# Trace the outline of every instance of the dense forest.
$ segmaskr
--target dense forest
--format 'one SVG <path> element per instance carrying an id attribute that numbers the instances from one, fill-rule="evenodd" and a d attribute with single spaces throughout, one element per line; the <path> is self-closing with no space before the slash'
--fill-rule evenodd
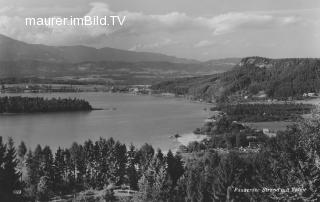
<path id="1" fill-rule="evenodd" d="M 320 59 L 303 58 L 271 59 L 259 57 L 249 57 L 241 60 L 242 61 L 231 70 L 223 73 L 210 76 L 197 77 L 185 79 L 177 79 L 173 81 L 167 81 L 153 85 L 153 89 L 160 91 L 166 91 L 179 94 L 190 95 L 196 98 L 200 98 L 209 101 L 214 100 L 220 102 L 232 101 L 233 96 L 237 100 L 241 100 L 246 96 L 253 99 L 262 91 L 268 98 L 285 100 L 290 98 L 297 99 L 302 98 L 304 93 L 317 93 L 320 89 Z"/>
<path id="2" fill-rule="evenodd" d="M 128 146 L 112 139 L 101 138 L 95 141 L 89 140 L 82 144 L 76 143 L 72 144 L 70 148 L 59 148 L 54 152 L 47 146 L 37 146 L 34 150 L 28 149 L 23 141 L 16 149 L 11 138 L 5 143 L 0 137 L 0 201 L 46 201 L 70 194 L 74 197 L 78 197 L 80 192 L 86 190 L 103 190 L 102 195 L 90 201 L 167 201 L 178 202 L 190 201 L 195 202 L 224 201 L 317 201 L 320 197 L 320 170 L 319 166 L 320 148 L 320 117 L 318 111 L 311 118 L 303 120 L 284 131 L 278 132 L 276 137 L 268 137 L 247 128 L 237 127 L 233 121 L 227 117 L 221 117 L 216 128 L 210 134 L 211 138 L 199 143 L 194 142 L 185 147 L 181 147 L 175 155 L 170 151 L 165 154 L 160 150 L 155 151 L 151 145 L 145 144 L 138 148 L 132 145 Z M 129 186 L 131 190 L 135 190 L 131 196 L 121 198 L 114 195 L 113 188 L 121 185 Z M 246 153 L 239 148 L 245 147 L 248 143 L 246 136 L 256 136 L 261 145 L 255 150 L 250 150 L 250 144 Z M 79 201 L 85 201 L 85 198 L 74 198 Z M 216 137 L 223 141 L 218 144 Z"/>
<path id="3" fill-rule="evenodd" d="M 209 91 L 210 86 L 214 86 L 212 85 L 218 80 L 219 76 L 218 74 L 210 76 L 197 77 L 181 78 L 173 80 L 166 81 L 152 85 L 151 88 L 156 91 L 161 92 L 166 92 L 173 93 L 177 95 L 190 95 L 194 96 L 198 98 L 211 98 L 211 95 L 206 91 Z"/>
<path id="4" fill-rule="evenodd" d="M 57 98 L 59 99 L 53 98 L 49 99 L 40 97 L 29 97 L 13 96 L 7 97 L 9 96 L 0 97 L 0 113 L 27 113 L 46 112 L 50 112 L 73 111 L 89 111 L 93 109 L 89 102 L 81 99 L 61 98 Z"/>
<path id="5" fill-rule="evenodd" d="M 212 111 L 219 110 L 217 111 L 222 111 L 229 115 L 233 120 L 240 121 L 249 122 L 272 121 L 294 121 L 299 118 L 301 118 L 301 114 L 309 114 L 314 107 L 313 105 L 309 104 L 297 104 L 293 103 L 277 104 L 271 103 L 273 104 L 264 104 L 259 103 L 255 104 L 242 104 L 226 105 L 222 104 L 211 108 Z"/>
<path id="6" fill-rule="evenodd" d="M 320 90 L 320 59 L 301 58 L 279 59 L 271 59 L 259 57 L 249 57 L 242 60 L 239 65 L 229 72 L 222 74 L 221 82 L 224 83 L 225 90 L 223 96 L 226 96 L 241 91 L 246 91 L 252 95 L 256 94 L 260 91 L 264 91 L 268 96 L 268 97 L 280 99 L 285 99 L 289 97 L 297 98 L 301 98 L 304 93 L 317 92 Z"/>
<path id="7" fill-rule="evenodd" d="M 161 187 L 155 187 L 161 185 L 149 180 L 160 180 L 159 183 L 167 181 L 167 194 L 175 192 L 174 188 L 184 171 L 183 164 L 179 155 L 174 155 L 170 150 L 165 156 L 160 149 L 156 151 L 150 144 L 144 144 L 139 150 L 131 144 L 127 149 L 127 146 L 111 138 L 107 139 L 101 138 L 95 142 L 88 140 L 83 144 L 73 143 L 71 147 L 66 149 L 58 148 L 54 154 L 48 145 L 42 148 L 39 144 L 34 150 L 27 151 L 26 146 L 22 141 L 17 150 L 13 146 L 13 142 L 10 138 L 7 143 L 0 142 L 0 169 L 0 183 L 0 201 L 46 201 L 55 196 L 60 196 L 77 193 L 80 191 L 91 189 L 100 190 L 111 186 L 128 185 L 133 190 L 139 190 L 143 186 L 151 191 L 160 191 Z M 112 193 L 106 192 L 101 197 L 101 199 L 116 200 Z M 150 195 L 139 193 L 136 197 L 142 199 Z M 151 187 L 148 186 L 152 183 Z"/>

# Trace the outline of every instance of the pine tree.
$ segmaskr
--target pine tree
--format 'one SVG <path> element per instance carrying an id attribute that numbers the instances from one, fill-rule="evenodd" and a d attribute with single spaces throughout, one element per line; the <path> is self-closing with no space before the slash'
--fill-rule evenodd
<path id="1" fill-rule="evenodd" d="M 27 148 L 24 142 L 22 140 L 18 148 L 17 152 L 18 156 L 17 161 L 18 159 L 18 166 L 17 166 L 20 173 L 23 174 L 23 168 L 27 167 L 26 166 L 25 156 L 27 152 Z M 22 181 L 25 180 L 25 176 L 22 175 L 21 177 Z"/>
<path id="2" fill-rule="evenodd" d="M 120 185 L 124 183 L 125 169 L 127 161 L 127 157 L 126 156 L 127 150 L 125 145 L 120 143 L 118 140 L 114 146 L 115 163 L 114 161 L 115 171 L 117 171 L 113 174 L 116 176 L 117 180 L 115 183 L 115 184 Z"/>
<path id="3" fill-rule="evenodd" d="M 66 165 L 64 159 L 64 151 L 59 147 L 56 152 L 55 155 L 53 171 L 54 172 L 53 189 L 56 194 L 60 195 L 65 192 L 64 188 L 65 180 L 64 182 L 65 176 L 65 167 Z"/>
<path id="4" fill-rule="evenodd" d="M 68 190 L 74 192 L 75 190 L 75 182 L 74 163 L 71 158 L 71 155 L 69 149 L 65 149 L 64 152 L 64 160 L 66 165 L 65 168 L 65 174 L 66 188 L 68 188 Z"/>
<path id="5" fill-rule="evenodd" d="M 167 201 L 170 197 L 170 190 L 172 186 L 170 179 L 168 175 L 167 170 L 166 163 L 162 163 L 155 157 L 149 165 L 145 172 L 143 174 L 139 181 L 139 192 L 137 193 L 135 201 Z"/>
<path id="6" fill-rule="evenodd" d="M 94 147 L 93 168 L 92 177 L 93 187 L 98 189 L 102 189 L 104 186 L 109 184 L 110 183 L 116 183 L 117 180 L 115 175 L 116 171 L 115 159 L 114 150 L 114 146 L 115 142 L 112 137 L 107 140 L 102 138 L 99 139 L 99 140 L 95 142 Z"/>
<path id="7" fill-rule="evenodd" d="M 26 167 L 27 173 L 26 182 L 26 186 L 24 190 L 24 194 L 26 198 L 28 198 L 32 200 L 34 200 L 36 196 L 36 186 L 38 182 L 37 181 L 37 177 L 38 173 L 35 167 L 35 164 L 33 156 L 33 153 L 30 149 L 27 154 L 26 161 Z"/>
<path id="8" fill-rule="evenodd" d="M 43 176 L 43 174 L 40 168 L 41 159 L 42 157 L 42 149 L 40 145 L 37 145 L 37 146 L 33 153 L 30 149 L 27 155 L 26 161 L 27 179 L 28 190 L 26 190 L 28 196 L 32 198 L 34 198 L 36 195 L 37 187 L 36 187 L 39 181 L 41 176 Z"/>
<path id="9" fill-rule="evenodd" d="M 133 144 L 131 144 L 128 151 L 127 152 L 127 167 L 126 172 L 128 179 L 128 184 L 129 184 L 131 189 L 136 190 L 138 190 L 138 174 L 135 166 L 137 162 L 136 156 L 136 152 L 135 148 Z"/>
<path id="10" fill-rule="evenodd" d="M 153 158 L 154 154 L 154 150 L 152 146 L 146 143 L 145 143 L 140 149 L 137 154 L 138 160 L 139 160 L 140 170 L 142 173 L 147 169 Z"/>
<path id="11" fill-rule="evenodd" d="M 94 187 L 94 182 L 93 180 L 95 163 L 94 162 L 95 155 L 93 142 L 90 140 L 84 142 L 84 147 L 83 145 L 84 152 L 85 164 L 86 170 L 84 182 L 84 186 L 87 188 L 91 188 Z"/>
<path id="12" fill-rule="evenodd" d="M 19 181 L 21 174 L 22 173 L 17 172 L 17 165 L 18 163 L 16 157 L 16 151 L 14 147 L 14 143 L 12 138 L 8 139 L 6 155 L 4 160 L 3 169 L 4 183 L 2 188 L 9 198 L 9 200 L 16 200 L 17 196 L 15 194 L 14 196 L 14 191 L 19 190 L 21 190 L 20 181 Z"/>
<path id="13" fill-rule="evenodd" d="M 166 201 L 172 197 L 171 191 L 172 183 L 171 179 L 168 176 L 168 174 L 166 168 L 166 164 L 165 166 L 164 164 L 159 167 L 157 167 L 158 172 L 154 172 L 154 177 L 153 175 L 154 181 L 153 179 L 151 198 L 152 196 L 152 201 Z"/>
<path id="14" fill-rule="evenodd" d="M 45 146 L 42 151 L 42 155 L 40 164 L 40 168 L 42 175 L 41 177 L 46 177 L 46 181 L 48 188 L 51 191 L 49 192 L 53 192 L 54 171 L 53 166 L 53 157 L 52 152 L 49 146 Z"/>
<path id="15" fill-rule="evenodd" d="M 22 140 L 18 148 L 18 151 L 17 152 L 19 157 L 22 159 L 23 159 L 27 151 L 27 148 L 24 142 Z"/>
<path id="16" fill-rule="evenodd" d="M 85 175 L 86 171 L 85 156 L 84 150 L 83 146 L 78 144 L 74 142 L 69 150 L 70 150 L 71 159 L 73 163 L 74 167 L 74 174 L 76 181 L 77 185 L 80 189 L 81 184 L 84 180 Z"/>
<path id="17" fill-rule="evenodd" d="M 137 201 L 142 202 L 147 201 L 151 201 L 150 198 L 151 198 L 150 193 L 151 192 L 150 190 L 151 188 L 149 182 L 149 177 L 145 172 L 141 177 L 138 182 L 139 188 L 139 192 L 136 193 L 133 197 L 133 201 Z"/>
<path id="18" fill-rule="evenodd" d="M 2 140 L 2 136 L 0 136 L 0 201 L 4 201 L 4 196 L 6 195 L 5 188 L 6 184 L 5 183 L 5 177 L 4 168 L 5 160 L 6 150 L 6 146 L 3 142 Z"/>
<path id="19" fill-rule="evenodd" d="M 85 148 L 81 145 L 79 145 L 78 152 L 77 151 L 76 165 L 78 173 L 77 174 L 77 183 L 82 185 L 85 180 L 86 170 L 87 166 L 86 164 L 86 160 L 85 156 L 86 156 L 84 149 Z"/>
<path id="20" fill-rule="evenodd" d="M 49 146 L 45 146 L 43 149 L 42 153 L 41 164 L 40 166 L 43 171 L 45 177 L 46 175 L 50 180 L 53 179 L 53 155 L 51 150 Z"/>
<path id="21" fill-rule="evenodd" d="M 167 170 L 171 180 L 172 180 L 172 186 L 173 184 L 172 190 L 176 184 L 178 179 L 182 176 L 183 172 L 184 172 L 183 163 L 180 156 L 179 155 L 173 156 L 173 153 L 169 150 L 166 157 L 167 166 Z"/>
<path id="22" fill-rule="evenodd" d="M 39 145 L 37 145 L 37 146 L 33 153 L 32 157 L 31 161 L 32 159 L 32 167 L 29 169 L 32 169 L 35 174 L 35 176 L 36 185 L 39 181 L 41 176 L 43 176 L 42 169 L 41 171 L 40 166 L 42 159 L 42 147 Z"/>
<path id="23" fill-rule="evenodd" d="M 161 162 L 165 161 L 164 160 L 164 156 L 161 150 L 162 149 L 157 149 L 156 158 Z"/>
<path id="24" fill-rule="evenodd" d="M 236 193 L 233 191 L 235 187 L 242 188 L 247 188 L 251 185 L 246 181 L 251 178 L 250 173 L 246 172 L 245 168 L 246 166 L 245 162 L 235 153 L 230 153 L 221 160 L 218 167 L 217 167 L 215 175 L 216 175 L 216 181 L 214 185 L 214 198 L 219 201 L 249 201 L 250 196 L 246 196 L 245 194 L 241 193 Z"/>

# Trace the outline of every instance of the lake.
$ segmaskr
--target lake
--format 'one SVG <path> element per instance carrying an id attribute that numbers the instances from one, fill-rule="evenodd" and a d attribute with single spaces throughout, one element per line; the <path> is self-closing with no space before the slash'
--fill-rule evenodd
<path id="1" fill-rule="evenodd" d="M 51 113 L 23 114 L 0 115 L 0 136 L 6 137 L 12 136 L 17 146 L 22 139 L 27 145 L 34 149 L 37 144 L 44 145 L 48 145 L 54 150 L 59 146 L 64 147 L 68 147 L 75 141 L 82 143 L 89 138 L 95 140 L 100 137 L 107 138 L 112 137 L 116 140 L 129 144 L 132 143 L 137 146 L 146 142 L 151 144 L 156 148 L 160 148 L 164 150 L 172 149 L 176 148 L 178 144 L 174 139 L 168 137 L 177 133 L 182 134 L 190 133 L 196 128 L 202 126 L 203 120 L 209 116 L 209 112 L 203 109 L 210 107 L 206 104 L 202 103 L 195 103 L 182 99 L 148 96 L 137 96 L 125 94 L 98 93 L 65 93 L 31 94 L 8 94 L 8 96 L 14 96 L 19 95 L 23 96 L 56 97 L 72 97 L 81 98 L 89 101 L 94 108 L 102 108 L 106 110 L 96 110 L 89 112 L 73 112 Z"/>

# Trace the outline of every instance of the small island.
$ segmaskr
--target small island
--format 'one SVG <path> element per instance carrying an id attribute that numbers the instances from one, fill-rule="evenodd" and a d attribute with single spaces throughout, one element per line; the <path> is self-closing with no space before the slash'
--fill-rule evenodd
<path id="1" fill-rule="evenodd" d="M 0 113 L 37 113 L 54 112 L 77 111 L 89 111 L 93 110 L 93 108 L 88 101 L 80 99 L 74 98 L 52 98 L 34 97 L 10 96 L 0 97 Z"/>

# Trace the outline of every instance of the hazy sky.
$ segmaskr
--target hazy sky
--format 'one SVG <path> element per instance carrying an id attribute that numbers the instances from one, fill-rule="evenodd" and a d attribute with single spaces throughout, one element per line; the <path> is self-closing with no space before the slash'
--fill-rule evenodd
<path id="1" fill-rule="evenodd" d="M 106 0 L 102 1 L 94 0 L 0 0 L 0 33 L 27 42 L 54 45 L 84 45 L 96 47 L 111 47 L 129 50 L 139 51 L 158 52 L 176 56 L 204 60 L 227 57 L 259 56 L 274 57 L 320 57 L 320 0 L 184 0 Z M 115 15 L 126 15 L 127 19 L 123 27 L 110 28 L 95 26 L 82 27 L 62 26 L 30 28 L 25 26 L 24 17 L 50 17 L 57 16 L 66 17 L 75 16 L 80 17 L 86 15 L 94 16 Z"/>

